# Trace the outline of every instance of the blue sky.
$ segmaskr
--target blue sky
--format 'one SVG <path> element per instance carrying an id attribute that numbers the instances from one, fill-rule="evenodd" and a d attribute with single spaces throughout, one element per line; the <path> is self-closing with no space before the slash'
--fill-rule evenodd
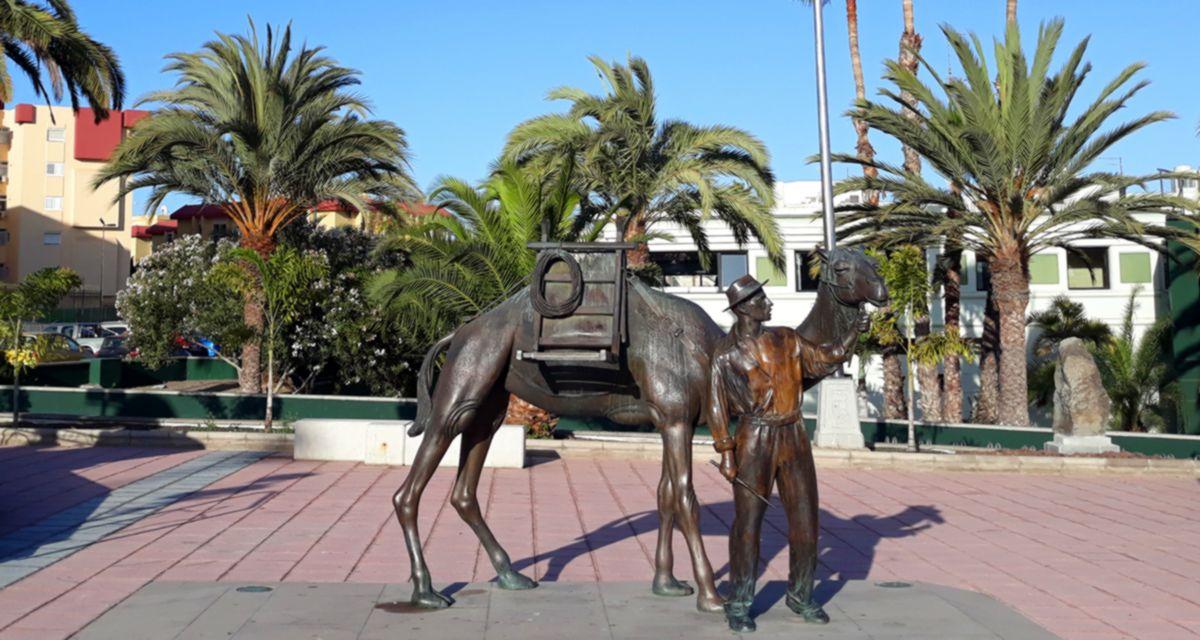
<path id="1" fill-rule="evenodd" d="M 484 177 L 510 129 L 521 120 L 560 108 L 543 100 L 547 89 L 566 84 L 599 91 L 600 83 L 585 56 L 623 59 L 629 52 L 646 58 L 655 77 L 662 116 L 741 126 L 762 138 L 771 150 L 776 175 L 784 180 L 817 178 L 817 168 L 804 160 L 817 149 L 811 10 L 794 0 L 688 1 L 643 0 L 490 2 L 468 1 L 257 0 L 252 2 L 160 0 L 139 2 L 75 1 L 84 28 L 117 50 L 127 74 L 131 97 L 170 85 L 174 79 L 161 72 L 164 53 L 196 49 L 216 31 L 244 32 L 248 13 L 258 24 L 291 22 L 298 38 L 324 46 L 342 63 L 363 71 L 361 92 L 372 101 L 377 116 L 395 121 L 408 132 L 416 180 L 425 187 L 442 173 L 474 180 Z M 1081 97 L 1087 99 L 1129 62 L 1142 61 L 1149 65 L 1142 75 L 1153 83 L 1131 103 L 1124 119 L 1157 109 L 1174 111 L 1179 119 L 1153 126 L 1114 149 L 1107 168 L 1135 173 L 1183 164 L 1200 165 L 1200 79 L 1194 66 L 1200 3 L 1192 0 L 1156 0 L 1134 6 L 1124 0 L 1021 0 L 1020 17 L 1030 48 L 1040 21 L 1059 15 L 1067 20 L 1062 50 L 1091 34 L 1088 58 L 1095 67 Z M 976 32 L 987 43 L 1004 28 L 1004 0 L 915 0 L 916 27 L 925 39 L 923 53 L 941 71 L 951 63 L 939 24 Z M 843 113 L 853 98 L 843 1 L 835 0 L 825 9 L 833 148 L 852 151 L 855 134 Z M 860 0 L 860 40 L 869 96 L 879 88 L 883 59 L 896 56 L 901 25 L 901 1 Z M 898 148 L 877 134 L 871 139 L 881 154 L 898 159 Z M 28 87 L 18 82 L 17 101 L 30 100 Z M 850 169 L 835 166 L 835 177 L 845 176 Z"/>

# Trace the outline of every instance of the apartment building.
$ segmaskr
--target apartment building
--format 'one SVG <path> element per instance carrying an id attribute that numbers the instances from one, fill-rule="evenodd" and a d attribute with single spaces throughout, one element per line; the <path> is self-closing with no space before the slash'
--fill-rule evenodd
<path id="1" fill-rule="evenodd" d="M 95 191 L 90 184 L 129 128 L 147 114 L 143 110 L 114 111 L 98 123 L 92 110 L 19 104 L 3 111 L 0 137 L 0 280 L 14 284 L 29 274 L 45 267 L 69 267 L 80 274 L 84 284 L 75 301 L 91 307 L 110 306 L 130 274 L 132 241 L 130 230 L 132 195 L 114 202 L 119 186 L 113 182 Z"/>

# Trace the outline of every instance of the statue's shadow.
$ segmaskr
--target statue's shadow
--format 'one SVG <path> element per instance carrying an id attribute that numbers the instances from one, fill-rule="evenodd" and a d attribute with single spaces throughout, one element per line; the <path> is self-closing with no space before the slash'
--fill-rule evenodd
<path id="1" fill-rule="evenodd" d="M 827 603 L 851 580 L 866 579 L 873 564 L 877 546 L 882 539 L 913 536 L 944 521 L 937 506 L 910 506 L 892 515 L 863 514 L 846 518 L 824 509 L 820 510 L 819 564 L 815 597 L 820 603 Z M 514 562 L 514 569 L 522 570 L 544 560 L 548 561 L 546 572 L 538 578 L 543 581 L 555 581 L 572 561 L 590 552 L 636 535 L 649 536 L 651 546 L 659 525 L 657 511 L 647 511 L 614 520 L 560 547 Z M 787 555 L 787 520 L 775 497 L 772 506 L 764 518 L 760 551 L 760 576 L 770 562 L 780 554 Z M 702 535 L 727 538 L 734 511 L 733 501 L 705 504 L 701 519 Z M 755 601 L 755 612 L 765 611 L 783 598 L 787 585 L 782 581 L 772 581 L 761 585 Z M 716 570 L 718 582 L 728 574 L 728 563 Z M 676 564 L 688 564 L 688 558 L 676 557 Z"/>

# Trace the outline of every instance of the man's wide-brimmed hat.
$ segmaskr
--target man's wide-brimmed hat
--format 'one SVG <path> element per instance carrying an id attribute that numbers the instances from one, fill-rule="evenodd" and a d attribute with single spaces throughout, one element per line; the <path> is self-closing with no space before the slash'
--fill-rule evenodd
<path id="1" fill-rule="evenodd" d="M 769 280 L 766 282 L 760 282 L 748 274 L 737 279 L 727 288 L 726 293 L 729 305 L 725 310 L 729 310 L 752 297 L 762 289 Z"/>

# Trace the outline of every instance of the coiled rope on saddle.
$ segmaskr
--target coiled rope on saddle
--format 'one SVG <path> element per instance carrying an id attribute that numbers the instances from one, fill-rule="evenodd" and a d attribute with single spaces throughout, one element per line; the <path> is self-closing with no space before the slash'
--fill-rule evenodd
<path id="1" fill-rule="evenodd" d="M 532 285 L 530 289 L 532 307 L 542 316 L 548 318 L 562 318 L 568 316 L 578 308 L 582 302 L 584 293 L 582 270 L 577 260 L 569 253 L 560 249 L 548 249 L 540 251 L 532 276 Z M 567 268 L 570 287 L 570 292 L 561 302 L 552 303 L 545 297 L 545 277 L 553 264 L 560 260 Z"/>

